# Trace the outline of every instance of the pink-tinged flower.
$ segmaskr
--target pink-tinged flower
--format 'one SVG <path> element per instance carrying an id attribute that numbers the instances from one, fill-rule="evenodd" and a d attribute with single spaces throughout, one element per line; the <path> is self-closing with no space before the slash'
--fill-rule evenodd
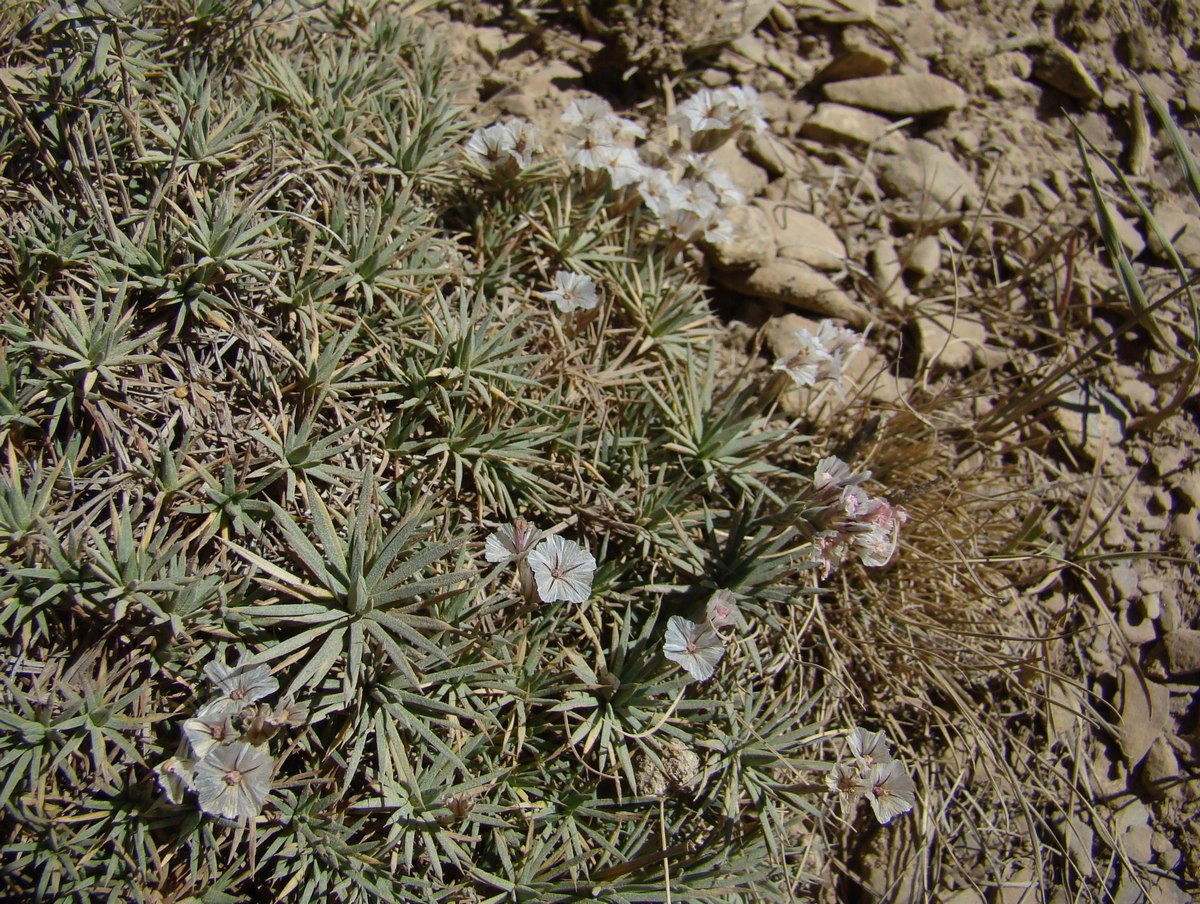
<path id="1" fill-rule="evenodd" d="M 865 778 L 869 787 L 866 793 L 876 817 L 881 824 L 887 825 L 893 817 L 911 811 L 916 802 L 915 785 L 902 763 L 895 761 L 874 764 Z"/>
<path id="2" fill-rule="evenodd" d="M 599 298 L 594 281 L 590 276 L 563 271 L 557 271 L 555 275 L 555 289 L 543 294 L 546 299 L 552 301 L 561 312 L 568 313 L 578 310 L 592 310 L 599 304 Z"/>
<path id="3" fill-rule="evenodd" d="M 856 473 L 852 472 L 848 464 L 835 456 L 830 456 L 819 461 L 814 471 L 812 480 L 814 488 L 821 492 L 828 489 L 833 491 L 830 499 L 835 499 L 839 497 L 843 489 L 849 486 L 859 484 L 870 477 L 871 471 Z"/>
<path id="4" fill-rule="evenodd" d="M 229 819 L 251 819 L 259 814 L 270 791 L 274 762 L 269 754 L 244 742 L 216 747 L 205 759 L 198 762 L 195 768 L 195 786 L 201 809 L 208 814 Z"/>
<path id="5" fill-rule="evenodd" d="M 867 567 L 883 567 L 891 561 L 898 546 L 900 527 L 907 519 L 907 513 L 902 507 L 892 506 L 884 499 L 875 497 L 878 506 L 861 521 L 865 529 L 853 534 L 852 541 L 860 560 Z"/>
<path id="6" fill-rule="evenodd" d="M 706 626 L 701 626 L 679 616 L 672 616 L 669 620 L 664 640 L 663 653 L 666 658 L 679 664 L 697 681 L 704 681 L 711 677 L 724 653 L 724 643 L 718 635 Z"/>
<path id="7" fill-rule="evenodd" d="M 528 554 L 545 535 L 522 518 L 518 518 L 508 525 L 501 525 L 485 542 L 485 557 L 489 562 L 498 563 L 516 562 L 522 596 L 529 602 L 535 602 L 536 586 L 534 577 L 528 561 Z"/>
<path id="8" fill-rule="evenodd" d="M 596 566 L 594 557 L 576 543 L 557 536 L 550 536 L 541 541 L 528 556 L 528 563 L 534 577 L 538 594 L 542 601 L 546 603 L 562 600 L 578 604 L 585 602 L 590 594 Z"/>
<path id="9" fill-rule="evenodd" d="M 885 732 L 870 732 L 861 728 L 854 728 L 847 737 L 848 746 L 851 753 L 864 768 L 875 764 L 893 762 Z"/>
<path id="10" fill-rule="evenodd" d="M 502 525 L 488 537 L 485 543 L 485 557 L 488 562 L 497 563 L 505 563 L 523 559 L 542 538 L 544 534 L 522 518 L 517 518 L 510 524 Z"/>
<path id="11" fill-rule="evenodd" d="M 710 626 L 715 629 L 735 625 L 738 617 L 738 610 L 734 595 L 726 589 L 720 589 L 713 593 L 708 602 L 706 608 L 707 619 Z"/>

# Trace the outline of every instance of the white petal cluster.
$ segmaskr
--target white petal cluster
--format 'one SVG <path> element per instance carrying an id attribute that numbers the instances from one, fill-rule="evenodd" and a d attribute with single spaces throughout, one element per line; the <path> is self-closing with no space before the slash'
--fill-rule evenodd
<path id="1" fill-rule="evenodd" d="M 481 169 L 496 178 L 503 177 L 509 178 L 532 166 L 535 157 L 542 149 L 539 132 L 535 126 L 525 120 L 517 118 L 504 123 L 498 123 L 476 130 L 467 141 L 464 149 L 469 159 Z"/>
<path id="2" fill-rule="evenodd" d="M 819 462 L 813 477 L 813 499 L 817 511 L 813 517 L 817 531 L 814 541 L 824 564 L 824 574 L 826 578 L 850 557 L 856 557 L 866 567 L 881 567 L 890 563 L 898 545 L 900 528 L 909 515 L 902 507 L 890 504 L 886 498 L 870 495 L 858 485 L 870 477 L 870 472 L 852 473 L 848 465 L 836 457 L 830 457 Z"/>
<path id="3" fill-rule="evenodd" d="M 203 670 L 218 694 L 182 724 L 184 739 L 177 755 L 159 765 L 156 770 L 165 798 L 172 804 L 182 803 L 185 792 L 195 792 L 201 810 L 210 815 L 233 820 L 250 820 L 259 814 L 270 792 L 274 761 L 266 748 L 267 741 L 282 725 L 298 723 L 299 711 L 289 700 L 273 709 L 267 704 L 254 705 L 256 701 L 276 692 L 280 686 L 267 665 L 250 663 L 243 657 L 236 666 L 230 667 L 220 660 L 207 664 Z"/>
<path id="4" fill-rule="evenodd" d="M 740 129 L 763 129 L 762 108 L 753 89 L 732 88 L 719 91 L 703 90 L 680 106 L 672 120 L 681 123 L 687 142 L 652 157 L 658 165 L 650 165 L 631 143 L 646 136 L 644 130 L 632 121 L 616 115 L 605 101 L 591 97 L 574 100 L 561 118 L 568 131 L 564 139 L 565 158 L 572 168 L 605 178 L 612 190 L 635 189 L 664 232 L 677 241 L 721 243 L 734 238 L 727 211 L 745 200 L 709 152 Z"/>
<path id="5" fill-rule="evenodd" d="M 812 386 L 830 380 L 838 388 L 839 392 L 843 391 L 842 377 L 847 360 L 864 347 L 863 337 L 852 330 L 838 326 L 829 320 L 821 320 L 815 332 L 806 328 L 795 332 L 794 337 L 798 344 L 796 351 L 789 355 L 776 360 L 772 366 L 773 371 L 785 373 L 799 386 Z"/>
<path id="6" fill-rule="evenodd" d="M 862 798 L 867 798 L 878 821 L 886 826 L 895 816 L 911 811 L 916 802 L 915 785 L 904 764 L 891 756 L 888 739 L 883 732 L 870 732 L 860 728 L 853 728 L 847 739 L 849 757 L 833 765 L 826 780 L 829 791 L 839 796 L 845 810 L 849 810 Z"/>
<path id="7" fill-rule="evenodd" d="M 548 301 L 552 301 L 561 312 L 568 313 L 578 310 L 593 310 L 599 303 L 599 298 L 594 281 L 590 276 L 559 270 L 555 275 L 555 289 L 542 294 Z"/>
<path id="8" fill-rule="evenodd" d="M 679 105 L 670 121 L 680 128 L 684 141 L 695 151 L 710 152 L 717 149 L 740 131 L 762 132 L 765 128 L 765 111 L 755 89 L 747 87 L 729 87 L 720 89 L 703 89 Z"/>
<path id="9" fill-rule="evenodd" d="M 634 140 L 645 138 L 645 131 L 633 121 L 616 115 L 606 101 L 594 96 L 574 100 L 561 117 L 561 122 L 568 127 L 564 139 L 564 150 L 567 162 L 573 167 L 589 172 L 606 174 L 613 188 L 618 189 L 634 184 L 641 179 L 644 167 L 637 152 L 631 145 Z"/>
<path id="10" fill-rule="evenodd" d="M 485 557 L 492 562 L 517 564 L 523 595 L 529 600 L 540 599 L 543 604 L 562 600 L 582 605 L 590 595 L 597 564 L 593 556 L 576 542 L 552 535 L 547 537 L 523 519 L 518 518 L 510 525 L 502 525 L 485 542 Z"/>

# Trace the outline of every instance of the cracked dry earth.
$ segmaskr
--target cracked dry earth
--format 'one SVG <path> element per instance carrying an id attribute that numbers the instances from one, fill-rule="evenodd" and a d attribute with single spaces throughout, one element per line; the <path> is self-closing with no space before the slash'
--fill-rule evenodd
<path id="1" fill-rule="evenodd" d="M 582 6 L 569 16 L 535 4 L 515 10 L 468 2 L 438 15 L 466 88 L 464 102 L 483 124 L 518 115 L 538 125 L 550 150 L 558 149 L 559 117 L 572 99 L 598 93 L 654 131 L 663 129 L 665 90 L 678 102 L 702 86 L 749 85 L 759 90 L 771 124 L 767 133 L 721 149 L 720 162 L 749 200 L 735 215 L 735 240 L 704 250 L 714 302 L 742 359 L 764 364 L 798 326 L 825 315 L 870 330 L 871 355 L 858 372 L 860 388 L 884 416 L 954 385 L 977 388 L 956 396 L 964 417 L 996 428 L 976 439 L 1010 449 L 1025 464 L 1039 550 L 1012 591 L 1021 626 L 1051 637 L 1041 654 L 1069 680 L 1048 681 L 1047 733 L 1063 761 L 1082 771 L 1108 838 L 1074 815 L 1052 820 L 1071 862 L 1070 881 L 1054 888 L 1033 861 L 991 865 L 1005 881 L 987 886 L 947 873 L 936 889 L 864 871 L 855 889 L 862 899 L 1027 902 L 1039 900 L 1194 901 L 1200 893 L 1200 780 L 1200 631 L 1196 552 L 1200 537 L 1200 406 L 1191 388 L 1195 374 L 1132 316 L 1103 244 L 1074 129 L 1090 143 L 1096 178 L 1114 208 L 1117 233 L 1150 300 L 1161 298 L 1183 282 L 1138 206 L 1098 157 L 1113 159 L 1171 238 L 1189 279 L 1200 265 L 1200 209 L 1134 78 L 1166 104 L 1195 155 L 1200 156 L 1200 11 L 1193 0 L 1165 5 L 1009 0 L 767 0 L 679 3 L 663 0 L 595 22 Z M 1095 344 L 1100 350 L 1045 386 L 1039 380 Z M 1160 315 L 1187 326 L 1187 308 L 1174 301 Z"/>

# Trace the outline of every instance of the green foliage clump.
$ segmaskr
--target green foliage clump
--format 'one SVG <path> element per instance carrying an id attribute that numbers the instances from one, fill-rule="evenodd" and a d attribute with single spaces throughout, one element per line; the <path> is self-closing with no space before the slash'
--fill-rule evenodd
<path id="1" fill-rule="evenodd" d="M 758 390 L 724 368 L 718 333 L 693 265 L 610 192 L 548 160 L 503 185 L 468 175 L 452 81 L 432 36 L 400 16 L 231 0 L 88 0 L 27 15 L 1 38 L 0 190 L 6 199 L 0 268 L 0 525 L 4 684 L 0 692 L 0 867 L 5 894 L 44 900 L 496 901 L 598 897 L 617 901 L 787 899 L 808 880 L 821 847 L 815 702 L 794 639 L 812 604 L 813 522 L 804 506 L 803 438 L 772 425 Z M 158 787 L 186 755 L 181 726 L 212 693 L 203 668 L 236 652 L 271 668 L 298 718 L 266 742 L 274 763 L 271 798 L 258 819 L 240 826 L 207 816 L 186 793 L 173 804 Z M 585 546 L 600 563 L 586 604 L 539 604 L 516 591 L 511 567 L 484 562 L 484 537 L 519 516 Z M 745 620 L 712 681 L 697 686 L 660 652 L 669 616 L 699 617 L 716 587 L 736 594 Z M 563 316 L 543 299 L 559 269 L 591 276 L 605 297 L 595 311 Z"/>

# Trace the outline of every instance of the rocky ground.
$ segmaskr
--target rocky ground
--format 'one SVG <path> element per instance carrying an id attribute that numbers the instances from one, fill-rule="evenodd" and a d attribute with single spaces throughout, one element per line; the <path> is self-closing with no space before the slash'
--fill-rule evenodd
<path id="1" fill-rule="evenodd" d="M 674 4 L 666 0 L 623 18 L 545 8 L 464 3 L 441 16 L 466 86 L 465 100 L 482 124 L 516 115 L 536 123 L 552 148 L 560 114 L 573 98 L 598 92 L 630 115 L 661 129 L 666 93 L 678 101 L 702 86 L 752 85 L 767 107 L 770 131 L 721 150 L 721 163 L 749 200 L 737 213 L 735 239 L 704 250 L 714 298 L 742 362 L 762 367 L 806 318 L 835 317 L 870 333 L 871 353 L 859 367 L 860 390 L 883 415 L 943 397 L 974 426 L 974 435 L 957 435 L 959 468 L 981 458 L 1006 459 L 1024 475 L 1030 556 L 1010 594 L 1013 633 L 1037 632 L 1046 682 L 1048 748 L 1073 762 L 1073 781 L 1107 814 L 1103 820 L 1044 814 L 1073 860 L 1075 899 L 1166 902 L 1196 900 L 1200 853 L 1193 825 L 1200 809 L 1198 710 L 1200 666 L 1196 549 L 1200 539 L 1200 470 L 1194 371 L 1133 316 L 1100 237 L 1095 202 L 1080 159 L 1075 129 L 1092 145 L 1096 179 L 1116 212 L 1114 226 L 1149 299 L 1161 298 L 1182 282 L 1142 211 L 1096 154 L 1115 161 L 1173 242 L 1187 274 L 1200 267 L 1200 212 L 1179 164 L 1133 77 L 1168 106 L 1193 153 L 1200 156 L 1200 11 L 1191 0 L 1160 7 L 1076 2 L 797 0 Z M 1053 897 L 1037 862 L 1013 861 L 1006 882 L 985 888 L 962 877 L 900 889 L 861 878 L 859 888 L 891 900 L 930 894 L 943 901 L 1029 901 Z M 1187 305 L 1164 306 L 1160 316 L 1189 330 Z"/>

